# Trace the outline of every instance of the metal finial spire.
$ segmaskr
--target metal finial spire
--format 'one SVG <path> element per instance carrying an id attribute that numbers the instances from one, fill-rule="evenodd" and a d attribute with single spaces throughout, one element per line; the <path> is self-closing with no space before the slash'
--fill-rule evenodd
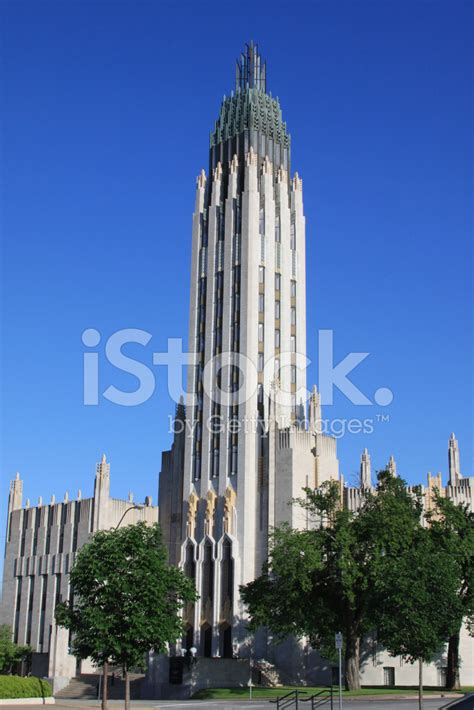
<path id="1" fill-rule="evenodd" d="M 236 64 L 236 90 L 244 91 L 249 88 L 253 88 L 266 93 L 266 62 L 263 61 L 258 51 L 258 46 L 251 41 L 250 44 L 246 44 L 245 49 Z"/>

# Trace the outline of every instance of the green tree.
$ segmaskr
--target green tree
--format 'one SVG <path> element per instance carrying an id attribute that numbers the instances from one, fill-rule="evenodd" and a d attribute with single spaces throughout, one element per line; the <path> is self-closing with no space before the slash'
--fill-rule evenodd
<path id="1" fill-rule="evenodd" d="M 7 674 L 11 674 L 15 666 L 23 661 L 26 661 L 30 658 L 32 650 L 30 646 L 20 645 L 14 643 L 12 639 L 12 629 L 7 625 L 0 625 L 0 673 Z"/>
<path id="2" fill-rule="evenodd" d="M 183 626 L 180 611 L 184 603 L 194 600 L 196 595 L 193 585 L 180 570 L 167 564 L 167 554 L 161 540 L 159 525 L 147 526 L 144 522 L 122 528 L 97 532 L 79 552 L 70 575 L 70 580 L 74 594 L 73 605 L 66 602 L 59 604 L 56 611 L 57 623 L 72 631 L 72 652 L 79 658 L 91 657 L 97 664 L 103 666 L 111 662 L 123 668 L 126 688 L 125 707 L 128 710 L 130 700 L 129 669 L 143 661 L 144 655 L 152 649 L 159 653 L 165 651 L 168 643 L 174 642 L 182 634 Z M 107 706 L 106 682 L 104 683 L 103 706 Z"/>
<path id="3" fill-rule="evenodd" d="M 419 526 L 412 538 L 410 546 L 399 556 L 387 554 L 381 561 L 376 581 L 375 602 L 376 624 L 378 641 L 393 655 L 400 655 L 410 663 L 419 662 L 419 708 L 423 708 L 423 662 L 430 662 L 435 654 L 441 650 L 447 639 L 460 624 L 462 619 L 462 606 L 458 592 L 460 577 L 460 568 L 457 560 L 436 541 L 430 529 Z"/>
<path id="4" fill-rule="evenodd" d="M 368 493 L 357 515 L 340 508 L 338 484 L 333 482 L 323 485 L 319 491 L 305 489 L 306 498 L 298 502 L 309 511 L 313 524 L 312 529 L 294 530 L 285 525 L 276 529 L 272 533 L 269 557 L 261 576 L 241 589 L 242 598 L 248 608 L 252 628 L 267 626 L 278 638 L 307 636 L 311 644 L 328 657 L 333 653 L 335 632 L 342 631 L 344 639 L 345 679 L 347 689 L 359 689 L 360 639 L 374 628 L 374 588 L 384 557 L 400 555 L 409 548 L 416 529 L 420 526 L 421 507 L 418 500 L 407 493 L 404 482 L 386 472 L 380 472 L 376 494 Z"/>
<path id="5" fill-rule="evenodd" d="M 437 495 L 435 501 L 435 509 L 427 516 L 430 524 L 430 530 L 437 544 L 449 553 L 459 563 L 461 576 L 458 592 L 467 629 L 473 636 L 474 596 L 474 514 L 470 512 L 467 506 L 455 504 L 452 500 Z M 460 662 L 459 651 L 461 625 L 450 635 L 448 643 L 447 660 L 446 687 L 451 690 L 460 688 L 459 669 Z"/>

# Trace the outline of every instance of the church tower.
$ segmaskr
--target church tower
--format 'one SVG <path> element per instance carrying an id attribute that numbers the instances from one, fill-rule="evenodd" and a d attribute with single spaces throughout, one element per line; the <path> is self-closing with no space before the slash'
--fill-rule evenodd
<path id="1" fill-rule="evenodd" d="M 302 182 L 297 173 L 291 176 L 291 141 L 278 99 L 268 92 L 265 63 L 256 46 L 251 42 L 237 61 L 235 87 L 230 96 L 224 97 L 210 140 L 209 171 L 198 175 L 193 219 L 188 350 L 194 355 L 194 365 L 188 367 L 185 434 L 181 480 L 176 479 L 177 434 L 171 451 L 163 454 L 159 497 L 161 525 L 170 533 L 169 558 L 193 578 L 201 598 L 185 612 L 187 626 L 186 647 L 195 646 L 199 655 L 231 657 L 245 648 L 245 612 L 239 600 L 239 586 L 256 579 L 267 556 L 269 527 L 285 520 L 294 526 L 301 523 L 288 504 L 306 485 L 315 486 L 338 474 L 335 440 L 321 433 L 322 422 L 319 395 L 314 389 L 310 401 L 310 423 L 306 423 L 306 317 L 305 228 Z M 170 504 L 171 491 L 182 491 L 182 508 Z"/>
<path id="2" fill-rule="evenodd" d="M 198 176 L 193 231 L 189 348 L 197 354 L 195 368 L 189 368 L 187 418 L 194 435 L 185 439 L 184 493 L 188 531 L 195 532 L 192 553 L 201 566 L 201 612 L 195 626 L 204 655 L 211 655 L 219 643 L 221 655 L 231 655 L 229 624 L 237 611 L 231 581 L 233 575 L 240 585 L 256 578 L 262 556 L 257 550 L 262 534 L 260 509 L 268 504 L 265 477 L 266 428 L 268 417 L 268 399 L 273 380 L 278 379 L 280 391 L 287 394 L 280 409 L 281 424 L 294 422 L 299 414 L 297 393 L 306 387 L 305 372 L 296 368 L 296 353 L 306 353 L 305 262 L 305 225 L 301 179 L 290 174 L 290 136 L 283 120 L 279 100 L 266 91 L 266 66 L 255 44 L 249 44 L 237 63 L 235 91 L 223 101 L 210 141 L 209 174 Z M 221 589 L 213 589 L 212 578 L 221 578 Z"/>

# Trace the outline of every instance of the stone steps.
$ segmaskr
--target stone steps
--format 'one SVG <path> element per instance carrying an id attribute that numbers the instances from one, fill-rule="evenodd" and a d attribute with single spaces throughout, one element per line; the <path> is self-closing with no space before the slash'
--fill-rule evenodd
<path id="1" fill-rule="evenodd" d="M 97 699 L 100 674 L 85 674 L 71 679 L 67 686 L 54 695 L 59 699 Z M 124 699 L 125 695 L 125 684 L 124 680 L 116 675 L 113 681 L 111 675 L 109 675 L 108 683 L 109 699 Z M 130 695 L 131 699 L 139 699 L 143 675 L 137 674 L 130 674 Z"/>

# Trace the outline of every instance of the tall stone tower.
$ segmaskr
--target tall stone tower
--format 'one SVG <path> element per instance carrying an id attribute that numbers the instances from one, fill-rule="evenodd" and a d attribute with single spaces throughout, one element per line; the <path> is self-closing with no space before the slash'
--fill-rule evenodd
<path id="1" fill-rule="evenodd" d="M 159 495 L 160 521 L 169 546 L 170 561 L 182 565 L 187 575 L 194 577 L 201 599 L 186 611 L 187 645 L 194 645 L 204 656 L 231 656 L 245 647 L 243 613 L 238 597 L 238 587 L 256 578 L 267 555 L 269 527 L 285 520 L 297 526 L 300 522 L 288 504 L 307 485 L 314 486 L 338 474 L 335 440 L 321 434 L 321 410 L 316 389 L 311 396 L 309 427 L 306 421 L 306 327 L 305 226 L 301 178 L 290 173 L 290 137 L 277 99 L 267 92 L 266 67 L 255 44 L 249 44 L 237 62 L 235 90 L 223 100 L 210 141 L 209 172 L 198 175 L 193 220 L 189 332 L 188 349 L 195 354 L 195 365 L 188 368 L 184 459 L 179 476 L 177 465 L 181 436 L 176 427 L 173 448 L 163 456 Z M 181 509 L 169 503 L 181 492 Z"/>
<path id="2" fill-rule="evenodd" d="M 462 478 L 461 473 L 460 466 L 459 445 L 454 433 L 451 433 L 448 444 L 448 456 L 449 478 L 448 483 L 452 486 L 457 486 Z"/>
<path id="3" fill-rule="evenodd" d="M 371 460 L 370 455 L 367 448 L 365 448 L 361 456 L 360 471 L 360 488 L 366 490 L 370 489 L 372 487 L 371 472 Z"/>

